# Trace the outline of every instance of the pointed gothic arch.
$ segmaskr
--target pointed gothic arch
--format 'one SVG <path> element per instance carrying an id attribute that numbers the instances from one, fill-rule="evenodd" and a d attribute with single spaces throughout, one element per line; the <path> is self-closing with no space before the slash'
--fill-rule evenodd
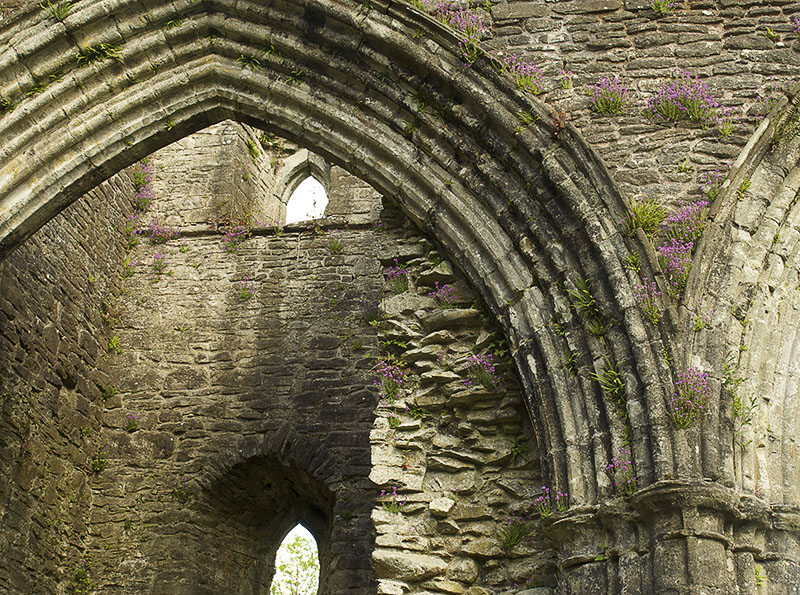
<path id="1" fill-rule="evenodd" d="M 144 11 L 139 3 L 128 0 L 76 5 L 62 25 L 41 11 L 6 29 L 1 36 L 15 49 L 3 53 L 6 77 L 0 84 L 3 95 L 21 104 L 0 120 L 4 143 L 0 187 L 0 245 L 6 253 L 84 191 L 157 148 L 226 117 L 236 119 L 301 142 L 331 161 L 344 166 L 393 200 L 459 264 L 503 323 L 520 370 L 549 477 L 581 501 L 594 502 L 605 479 L 601 469 L 623 439 L 624 431 L 598 386 L 587 379 L 572 380 L 559 365 L 565 349 L 577 351 L 584 369 L 596 368 L 604 355 L 618 361 L 625 374 L 635 458 L 644 482 L 673 474 L 676 465 L 663 409 L 670 374 L 657 356 L 658 334 L 644 325 L 631 296 L 632 277 L 621 263 L 627 251 L 615 225 L 625 206 L 603 164 L 573 129 L 557 130 L 543 105 L 513 87 L 485 60 L 467 68 L 458 53 L 457 39 L 446 27 L 404 3 L 384 2 L 367 5 L 350 1 L 157 3 Z M 575 333 L 562 337 L 552 323 L 569 318 L 570 288 L 588 278 L 605 313 L 620 323 L 599 340 L 583 330 L 583 322 L 574 320 Z M 74 60 L 81 48 L 102 43 L 119 46 L 122 61 L 110 59 L 82 68 Z M 43 93 L 22 99 L 33 83 L 59 70 L 65 75 Z M 184 17 L 183 26 L 168 30 L 162 24 L 177 9 Z M 517 113 L 528 110 L 537 122 L 521 128 Z M 420 27 L 431 32 L 421 45 L 410 35 Z M 424 93 L 429 108 L 418 112 L 413 97 Z"/>
<path id="2" fill-rule="evenodd" d="M 649 513 L 694 489 L 705 477 L 731 479 L 720 472 L 727 451 L 716 446 L 733 432 L 723 423 L 696 433 L 674 431 L 664 407 L 673 381 L 661 350 L 680 343 L 668 337 L 681 320 L 673 309 L 659 328 L 646 324 L 633 299 L 636 277 L 623 263 L 633 243 L 646 257 L 645 268 L 655 268 L 644 238 L 629 244 L 616 230 L 625 205 L 601 160 L 571 127 L 557 128 L 545 107 L 503 78 L 486 58 L 465 67 L 453 33 L 405 3 L 388 0 L 275 0 L 271 2 L 220 0 L 139 3 L 131 0 L 78 3 L 61 24 L 36 7 L 23 11 L 0 31 L 6 49 L 0 56 L 0 94 L 17 108 L 0 118 L 0 254 L 8 253 L 66 205 L 103 180 L 152 151 L 212 123 L 229 117 L 295 140 L 355 174 L 396 202 L 463 270 L 502 324 L 526 390 L 527 403 L 543 455 L 544 472 L 552 486 L 570 491 L 575 503 L 586 507 L 552 529 L 569 544 L 582 510 L 595 521 L 602 490 L 608 485 L 603 466 L 629 437 L 641 485 L 652 485 L 636 497 L 633 506 Z M 588 372 L 602 373 L 605 362 L 618 364 L 626 389 L 625 426 Z M 736 513 L 731 495 L 717 486 L 698 490 L 693 505 L 706 511 L 718 507 L 728 518 Z M 600 329 L 571 305 L 588 285 L 609 328 Z M 110 59 L 80 68 L 76 53 L 102 43 L 118 46 L 122 61 Z M 576 355 L 582 374 L 573 379 L 562 366 L 565 350 Z M 183 25 L 166 29 L 164 21 L 182 14 Z M 700 279 L 706 266 L 701 256 L 693 278 Z M 52 76 L 54 80 L 43 92 L 30 93 Z M 703 457 L 685 456 L 703 444 Z M 417 30 L 427 31 L 423 42 L 414 38 Z"/>

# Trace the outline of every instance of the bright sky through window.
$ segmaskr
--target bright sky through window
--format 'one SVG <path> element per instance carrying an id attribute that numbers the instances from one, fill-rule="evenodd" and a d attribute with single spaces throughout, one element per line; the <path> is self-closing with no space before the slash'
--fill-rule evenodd
<path id="1" fill-rule="evenodd" d="M 286 224 L 323 217 L 328 201 L 327 195 L 322 185 L 313 177 L 309 176 L 297 187 L 287 203 Z"/>
<path id="2" fill-rule="evenodd" d="M 319 586 L 319 568 L 318 547 L 316 541 L 310 532 L 303 526 L 298 524 L 286 535 L 277 552 L 275 564 L 276 570 L 270 590 L 270 595 L 317 595 Z"/>

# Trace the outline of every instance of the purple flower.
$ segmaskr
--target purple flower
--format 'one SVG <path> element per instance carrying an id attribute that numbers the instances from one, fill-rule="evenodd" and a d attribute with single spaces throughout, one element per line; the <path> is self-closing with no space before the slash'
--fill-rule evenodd
<path id="1" fill-rule="evenodd" d="M 574 75 L 574 73 L 566 68 L 564 68 L 559 70 L 559 75 L 562 89 L 568 89 L 572 88 L 573 84 L 572 80 Z"/>
<path id="2" fill-rule="evenodd" d="M 149 236 L 151 244 L 164 244 L 180 236 L 180 232 L 178 228 L 169 226 L 165 224 L 161 224 L 157 218 L 153 218 L 148 226 L 146 230 L 142 230 L 142 234 Z"/>
<path id="3" fill-rule="evenodd" d="M 162 274 L 166 267 L 165 254 L 161 252 L 156 252 L 153 257 L 153 268 L 156 274 Z"/>
<path id="4" fill-rule="evenodd" d="M 344 235 L 342 230 L 332 229 L 326 233 L 326 237 L 323 243 L 327 249 L 332 254 L 336 254 L 341 253 L 344 247 L 343 239 Z"/>
<path id="5" fill-rule="evenodd" d="M 621 114 L 628 99 L 629 91 L 616 76 L 610 75 L 602 78 L 593 86 L 590 92 L 590 98 L 593 109 L 602 114 Z"/>
<path id="6" fill-rule="evenodd" d="M 647 100 L 644 112 L 655 119 L 673 123 L 686 119 L 704 124 L 706 127 L 719 122 L 716 115 L 718 110 L 724 109 L 711 93 L 708 87 L 697 76 L 693 77 L 689 71 L 679 71 L 674 81 L 662 83 L 655 95 Z M 732 121 L 732 108 L 722 113 L 722 121 Z"/>
<path id="7" fill-rule="evenodd" d="M 649 281 L 647 277 L 642 278 L 642 284 L 638 285 L 634 288 L 634 296 L 638 306 L 641 308 L 645 315 L 654 325 L 658 323 L 661 314 L 657 302 L 657 298 L 661 296 L 661 292 L 658 289 L 655 281 Z"/>
<path id="8" fill-rule="evenodd" d="M 543 92 L 543 72 L 536 64 L 519 59 L 515 53 L 501 60 L 503 70 L 514 77 L 519 88 L 528 90 L 537 95 Z"/>
<path id="9" fill-rule="evenodd" d="M 246 276 L 235 283 L 239 299 L 243 302 L 248 300 L 255 294 L 256 288 L 255 283 L 250 276 Z"/>
<path id="10" fill-rule="evenodd" d="M 700 186 L 701 190 L 707 199 L 710 201 L 714 200 L 719 193 L 722 184 L 728 175 L 721 172 L 718 167 L 713 171 L 707 171 L 702 174 L 700 178 L 701 181 Z"/>
<path id="11" fill-rule="evenodd" d="M 459 298 L 450 284 L 444 284 L 440 286 L 438 282 L 434 283 L 435 288 L 434 291 L 429 293 L 429 296 L 434 298 L 435 305 L 439 308 L 444 309 L 452 307 L 456 304 Z"/>
<path id="12" fill-rule="evenodd" d="M 650 0 L 650 7 L 658 14 L 667 14 L 679 5 L 679 0 Z"/>
<path id="13" fill-rule="evenodd" d="M 691 322 L 692 329 L 694 332 L 698 332 L 704 329 L 711 321 L 714 311 L 712 308 L 706 315 L 701 315 L 700 310 L 702 305 L 701 298 L 698 298 L 697 305 L 690 308 Z"/>
<path id="14" fill-rule="evenodd" d="M 706 401 L 711 397 L 711 389 L 707 374 L 691 366 L 687 371 L 679 375 L 679 379 L 676 383 L 676 390 L 667 405 L 675 427 L 679 429 L 688 428 L 696 417 L 703 412 Z"/>
<path id="15" fill-rule="evenodd" d="M 243 225 L 239 225 L 228 228 L 224 233 L 222 239 L 224 250 L 229 253 L 236 253 L 239 247 L 250 235 L 250 228 Z"/>
<path id="16" fill-rule="evenodd" d="M 403 266 L 398 264 L 398 259 L 394 257 L 394 265 L 387 267 L 384 272 L 384 276 L 386 281 L 386 285 L 393 294 L 398 295 L 403 293 L 408 290 L 408 270 Z"/>
<path id="17" fill-rule="evenodd" d="M 631 459 L 631 454 L 628 448 L 622 447 L 618 450 L 620 458 L 613 457 L 605 469 L 611 480 L 614 486 L 616 493 L 622 495 L 632 495 L 637 489 L 637 479 L 635 475 L 633 463 Z"/>
<path id="18" fill-rule="evenodd" d="M 376 370 L 378 377 L 373 384 L 379 387 L 381 397 L 388 402 L 393 402 L 400 398 L 405 397 L 407 392 L 405 388 L 406 380 L 406 373 L 400 366 L 393 363 L 392 358 L 389 360 L 380 360 L 376 365 Z"/>
<path id="19" fill-rule="evenodd" d="M 669 213 L 662 225 L 667 236 L 684 243 L 689 242 L 695 242 L 702 234 L 707 216 L 707 210 L 710 203 L 706 200 L 695 201 L 697 202 L 686 203 L 676 211 Z"/>
<path id="20" fill-rule="evenodd" d="M 489 33 L 489 27 L 483 20 L 483 16 L 481 12 L 460 6 L 453 2 L 443 1 L 433 2 L 429 0 L 423 0 L 423 4 L 429 13 L 436 17 L 441 21 L 447 24 L 463 34 L 468 39 L 478 40 Z"/>
<path id="21" fill-rule="evenodd" d="M 133 182 L 134 190 L 133 207 L 134 211 L 140 213 L 146 211 L 154 199 L 154 194 L 151 186 L 152 176 L 152 168 L 147 162 L 139 162 L 134 165 L 133 172 Z"/>
<path id="22" fill-rule="evenodd" d="M 455 2 L 438 0 L 417 0 L 415 4 L 455 30 L 461 33 L 462 37 L 458 44 L 465 63 L 470 64 L 476 60 L 479 54 L 479 41 L 489 34 L 490 28 L 484 20 L 483 12 L 459 5 Z"/>
<path id="23" fill-rule="evenodd" d="M 693 242 L 684 242 L 675 238 L 670 238 L 668 242 L 659 246 L 657 250 L 660 256 L 662 267 L 669 283 L 672 294 L 677 295 L 684 287 L 691 267 L 692 259 L 692 252 L 694 248 Z"/>
<path id="24" fill-rule="evenodd" d="M 496 372 L 495 366 L 492 360 L 493 357 L 491 353 L 472 355 L 467 359 L 466 366 L 468 377 L 463 383 L 467 386 L 471 386 L 475 383 L 482 385 L 487 390 L 492 391 L 497 389 L 503 384 Z"/>
<path id="25" fill-rule="evenodd" d="M 386 512 L 397 513 L 401 512 L 403 507 L 406 503 L 408 496 L 406 495 L 402 496 L 398 495 L 396 486 L 391 486 L 391 492 L 382 489 L 378 498 Z"/>

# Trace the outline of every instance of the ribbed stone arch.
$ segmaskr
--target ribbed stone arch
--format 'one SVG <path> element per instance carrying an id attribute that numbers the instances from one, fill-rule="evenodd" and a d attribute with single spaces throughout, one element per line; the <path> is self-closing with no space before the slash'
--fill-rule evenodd
<path id="1" fill-rule="evenodd" d="M 702 456 L 707 475 L 721 480 L 746 493 L 756 494 L 775 505 L 800 506 L 800 477 L 790 453 L 795 452 L 800 423 L 797 413 L 800 366 L 800 319 L 793 313 L 800 308 L 800 289 L 797 256 L 800 251 L 800 137 L 772 146 L 774 128 L 787 114 L 791 100 L 798 101 L 800 83 L 764 119 L 735 162 L 711 210 L 711 220 L 699 246 L 683 302 L 683 316 L 688 317 L 688 309 L 702 297 L 705 311 L 715 311 L 715 332 L 680 337 L 695 365 L 703 365 L 717 377 L 719 389 L 704 427 Z M 748 381 L 739 390 L 746 403 L 751 395 L 760 403 L 751 423 L 743 426 L 733 415 L 731 397 L 724 392 L 726 366 L 730 374 Z M 770 449 L 756 447 L 765 437 Z M 757 428 L 765 419 L 767 430 Z"/>
<path id="2" fill-rule="evenodd" d="M 573 128 L 557 129 L 544 105 L 519 90 L 484 58 L 467 68 L 459 55 L 456 35 L 403 1 L 375 0 L 364 4 L 350 0 L 258 0 L 172 1 L 82 0 L 61 24 L 38 8 L 22 13 L 0 33 L 5 50 L 0 57 L 0 94 L 19 106 L 0 120 L 0 255 L 6 254 L 60 210 L 101 181 L 162 146 L 225 118 L 239 120 L 296 141 L 355 174 L 395 201 L 462 268 L 502 324 L 512 348 L 542 452 L 545 473 L 554 488 L 568 489 L 576 503 L 595 502 L 607 481 L 602 468 L 628 435 L 590 373 L 613 359 L 624 373 L 634 458 L 643 484 L 665 477 L 702 475 L 699 463 L 675 456 L 665 405 L 671 381 L 659 329 L 645 324 L 632 298 L 635 275 L 622 264 L 629 250 L 616 228 L 625 206 L 604 165 Z M 590 280 L 599 306 L 614 324 L 602 338 L 591 334 L 570 305 L 570 293 L 581 280 Z M 78 69 L 74 55 L 83 47 L 100 43 L 120 45 L 123 63 L 110 60 Z M 568 348 L 576 352 L 579 374 L 573 378 L 561 363 Z M 42 93 L 26 96 L 28 90 L 51 77 L 59 78 Z M 165 21 L 181 17 L 182 25 L 167 29 Z M 536 122 L 527 126 L 518 115 L 524 111 Z"/>

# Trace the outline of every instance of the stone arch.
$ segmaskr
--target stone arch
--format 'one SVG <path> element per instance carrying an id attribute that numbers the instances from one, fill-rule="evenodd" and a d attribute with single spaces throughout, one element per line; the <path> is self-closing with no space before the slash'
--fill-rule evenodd
<path id="1" fill-rule="evenodd" d="M 285 433 L 280 433 L 270 439 L 257 443 L 244 441 L 235 451 L 223 452 L 200 480 L 204 513 L 214 510 L 223 519 L 255 528 L 256 540 L 249 535 L 245 537 L 248 547 L 255 541 L 263 565 L 255 568 L 248 584 L 268 589 L 275 572 L 275 555 L 279 546 L 289 531 L 297 524 L 302 524 L 311 532 L 317 543 L 320 562 L 320 594 L 333 593 L 336 569 L 331 566 L 331 536 L 336 498 L 336 484 L 340 477 L 340 464 L 330 452 L 311 438 L 298 439 Z"/>
<path id="2" fill-rule="evenodd" d="M 787 117 L 791 102 L 798 103 L 799 84 L 764 119 L 732 167 L 712 208 L 710 225 L 698 248 L 697 264 L 688 281 L 684 310 L 701 296 L 709 298 L 707 307 L 714 310 L 725 331 L 704 337 L 682 337 L 694 358 L 706 360 L 719 375 L 720 405 L 704 428 L 706 467 L 718 470 L 720 478 L 745 492 L 766 496 L 768 501 L 788 505 L 800 504 L 797 469 L 783 453 L 793 450 L 800 426 L 797 416 L 797 346 L 800 339 L 797 317 L 790 314 L 798 308 L 797 286 L 798 222 L 800 218 L 800 144 L 796 138 L 773 144 L 775 126 Z M 720 403 L 730 401 L 737 389 L 747 408 L 749 392 L 758 404 L 747 424 Z M 745 381 L 760 377 L 760 386 L 731 384 L 737 377 Z M 764 343 L 778 350 L 763 349 Z M 710 458 L 715 451 L 721 459 Z"/>
<path id="3" fill-rule="evenodd" d="M 545 458 L 545 473 L 555 486 L 569 489 L 579 507 L 550 527 L 563 543 L 564 574 L 586 589 L 618 580 L 635 590 L 702 584 L 733 589 L 729 560 L 740 557 L 756 547 L 774 510 L 727 489 L 732 481 L 717 431 L 732 435 L 716 394 L 712 409 L 716 420 L 690 431 L 674 432 L 664 410 L 672 374 L 660 355 L 664 346 L 685 355 L 685 308 L 670 309 L 658 330 L 644 323 L 632 300 L 633 275 L 621 264 L 629 245 L 614 228 L 624 206 L 602 163 L 572 128 L 556 129 L 543 106 L 514 89 L 482 59 L 469 69 L 461 64 L 451 32 L 403 3 L 305 2 L 153 2 L 145 14 L 134 2 L 115 0 L 75 8 L 62 27 L 34 6 L 3 29 L 3 97 L 20 105 L 0 121 L 4 137 L 0 175 L 0 251 L 12 249 L 58 209 L 138 157 L 207 124 L 230 117 L 294 138 L 357 174 L 394 200 L 459 263 L 503 324 L 527 390 L 528 403 Z M 597 504 L 605 487 L 602 467 L 626 434 L 588 371 L 601 371 L 605 356 L 618 362 L 625 381 L 634 457 L 642 484 L 652 484 L 631 499 L 644 530 L 633 535 L 630 506 Z M 587 278 L 604 313 L 618 322 L 600 339 L 570 307 L 571 293 Z M 108 61 L 77 70 L 73 55 L 81 47 L 101 42 L 122 45 L 125 64 Z M 704 282 L 714 286 L 713 251 L 723 255 L 728 248 L 707 241 L 708 253 L 701 246 L 687 298 Z M 597 563 L 596 548 L 613 532 L 617 539 L 611 571 Z M 560 364 L 565 348 L 575 352 L 582 375 L 573 380 Z M 688 578 L 662 582 L 675 571 L 669 559 L 690 561 Z M 715 548 L 714 567 L 699 563 L 695 543 Z M 63 72 L 65 78 L 28 97 L 43 78 Z M 180 11 L 187 23 L 173 31 L 160 25 Z M 417 93 L 423 94 L 436 113 L 418 111 Z M 781 231 L 792 218 L 779 214 L 789 203 L 775 204 Z M 636 247 L 649 255 L 648 274 L 656 267 L 642 237 Z M 722 345 L 709 342 L 709 354 L 719 363 Z M 526 110 L 537 123 L 521 126 L 518 114 Z M 410 41 L 419 29 L 427 32 L 423 43 Z M 792 560 L 790 546 L 775 559 Z M 751 521 L 758 525 L 758 537 L 751 539 Z M 665 525 L 681 529 L 664 537 Z M 731 259 L 725 266 L 735 267 L 745 260 Z M 759 251 L 768 226 L 760 228 Z M 718 302 L 726 305 L 738 288 Z M 697 342 L 692 358 L 706 347 Z"/>
<path id="4" fill-rule="evenodd" d="M 7 252 L 82 193 L 147 153 L 216 121 L 231 117 L 295 140 L 351 171 L 397 202 L 416 224 L 437 240 L 472 281 L 505 329 L 526 389 L 528 404 L 551 482 L 572 492 L 576 502 L 594 502 L 607 481 L 602 468 L 627 433 L 599 388 L 587 375 L 608 357 L 619 363 L 625 379 L 634 456 L 644 484 L 685 471 L 696 478 L 700 470 L 674 456 L 672 433 L 663 407 L 670 374 L 660 357 L 660 332 L 645 325 L 632 299 L 633 276 L 623 265 L 626 247 L 615 226 L 625 206 L 605 167 L 573 128 L 557 129 L 544 106 L 510 85 L 486 59 L 466 68 L 458 52 L 456 36 L 439 23 L 403 3 L 305 0 L 301 2 L 157 2 L 146 10 L 131 0 L 76 6 L 62 24 L 33 9 L 5 28 L 1 38 L 11 47 L 0 59 L 7 76 L 0 83 L 3 95 L 17 102 L 39 78 L 63 70 L 64 79 L 25 101 L 0 121 L 5 139 L 0 177 L 2 252 Z M 599 338 L 588 332 L 584 321 L 570 311 L 570 291 L 587 278 L 605 315 L 619 323 Z M 109 60 L 78 69 L 73 58 L 82 47 L 102 42 L 121 45 L 124 63 Z M 575 351 L 585 375 L 575 381 L 560 365 L 565 349 Z M 182 27 L 169 31 L 160 24 L 178 11 L 186 19 Z M 413 98 L 422 92 L 431 110 L 418 112 Z M 528 111 L 535 123 L 521 127 L 518 113 Z M 421 45 L 411 41 L 419 28 L 429 32 Z M 570 332 L 559 331 L 557 320 L 570 323 Z"/>

